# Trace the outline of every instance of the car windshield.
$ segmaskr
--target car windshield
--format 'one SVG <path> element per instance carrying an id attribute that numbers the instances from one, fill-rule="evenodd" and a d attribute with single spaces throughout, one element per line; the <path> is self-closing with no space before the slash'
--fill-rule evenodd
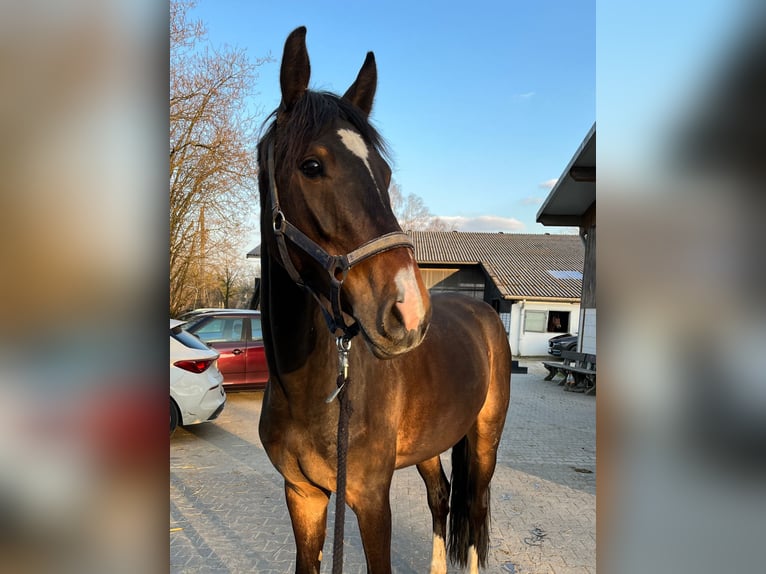
<path id="1" fill-rule="evenodd" d="M 193 334 L 189 333 L 182 329 L 183 325 L 180 325 L 170 330 L 171 336 L 182 344 L 189 348 L 201 350 L 209 350 L 209 347 Z"/>

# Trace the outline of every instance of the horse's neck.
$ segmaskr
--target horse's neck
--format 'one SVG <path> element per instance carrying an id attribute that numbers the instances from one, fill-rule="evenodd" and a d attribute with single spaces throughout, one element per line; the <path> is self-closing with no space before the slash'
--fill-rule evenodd
<path id="1" fill-rule="evenodd" d="M 331 352 L 333 341 L 319 310 L 316 301 L 302 288 L 294 284 L 284 269 L 265 253 L 263 260 L 263 310 L 267 348 L 270 369 L 283 381 L 289 378 L 289 374 L 298 371 L 314 361 L 317 353 Z"/>

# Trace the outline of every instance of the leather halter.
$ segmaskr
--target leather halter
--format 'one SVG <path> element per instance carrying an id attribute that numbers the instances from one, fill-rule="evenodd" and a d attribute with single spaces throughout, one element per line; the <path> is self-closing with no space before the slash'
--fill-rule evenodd
<path id="1" fill-rule="evenodd" d="M 268 172 L 271 201 L 273 229 L 278 249 L 278 259 L 294 283 L 308 290 L 319 304 L 330 332 L 337 335 L 339 330 L 348 341 L 358 333 L 360 328 L 358 322 L 347 325 L 342 315 L 340 296 L 343 283 L 350 269 L 355 265 L 380 253 L 405 246 L 414 251 L 414 246 L 409 236 L 401 231 L 391 232 L 372 239 L 364 243 L 346 255 L 331 255 L 287 220 L 280 207 L 275 176 L 274 145 L 273 140 L 268 147 Z M 290 258 L 286 242 L 286 238 L 316 262 L 328 273 L 330 282 L 330 294 L 319 293 L 304 281 Z M 321 295 L 330 303 L 331 313 L 321 302 Z"/>

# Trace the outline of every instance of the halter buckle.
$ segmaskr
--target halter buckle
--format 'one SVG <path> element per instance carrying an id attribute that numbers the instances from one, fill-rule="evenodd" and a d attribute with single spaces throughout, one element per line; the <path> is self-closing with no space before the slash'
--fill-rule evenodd
<path id="1" fill-rule="evenodd" d="M 350 267 L 346 256 L 335 256 L 332 267 L 329 271 L 334 279 L 339 283 L 343 283 L 347 277 Z"/>
<path id="2" fill-rule="evenodd" d="M 284 234 L 286 227 L 286 219 L 283 212 L 281 210 L 277 210 L 274 214 L 273 219 L 273 229 L 275 233 Z"/>

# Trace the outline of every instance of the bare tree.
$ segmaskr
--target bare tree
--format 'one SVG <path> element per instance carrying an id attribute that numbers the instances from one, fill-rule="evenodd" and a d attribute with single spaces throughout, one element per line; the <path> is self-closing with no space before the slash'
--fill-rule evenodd
<path id="1" fill-rule="evenodd" d="M 214 283 L 214 292 L 208 300 L 215 305 L 219 305 L 225 308 L 248 308 L 254 285 L 251 274 L 252 263 L 246 260 L 238 253 L 226 252 L 210 267 L 213 274 L 211 278 Z"/>
<path id="2" fill-rule="evenodd" d="M 432 214 L 420 196 L 413 194 L 404 195 L 399 184 L 393 181 L 389 188 L 389 193 L 392 209 L 403 230 L 434 231 L 450 231 L 448 225 L 442 220 Z"/>
<path id="3" fill-rule="evenodd" d="M 231 237 L 244 237 L 250 211 L 256 206 L 255 113 L 245 105 L 254 85 L 257 67 L 268 61 L 270 57 L 251 62 L 241 49 L 215 49 L 208 44 L 202 22 L 189 20 L 188 13 L 195 0 L 170 0 L 170 171 L 169 196 L 170 220 L 170 314 L 174 315 L 187 307 L 206 305 L 215 289 L 217 271 L 213 268 L 214 256 L 232 247 Z"/>

